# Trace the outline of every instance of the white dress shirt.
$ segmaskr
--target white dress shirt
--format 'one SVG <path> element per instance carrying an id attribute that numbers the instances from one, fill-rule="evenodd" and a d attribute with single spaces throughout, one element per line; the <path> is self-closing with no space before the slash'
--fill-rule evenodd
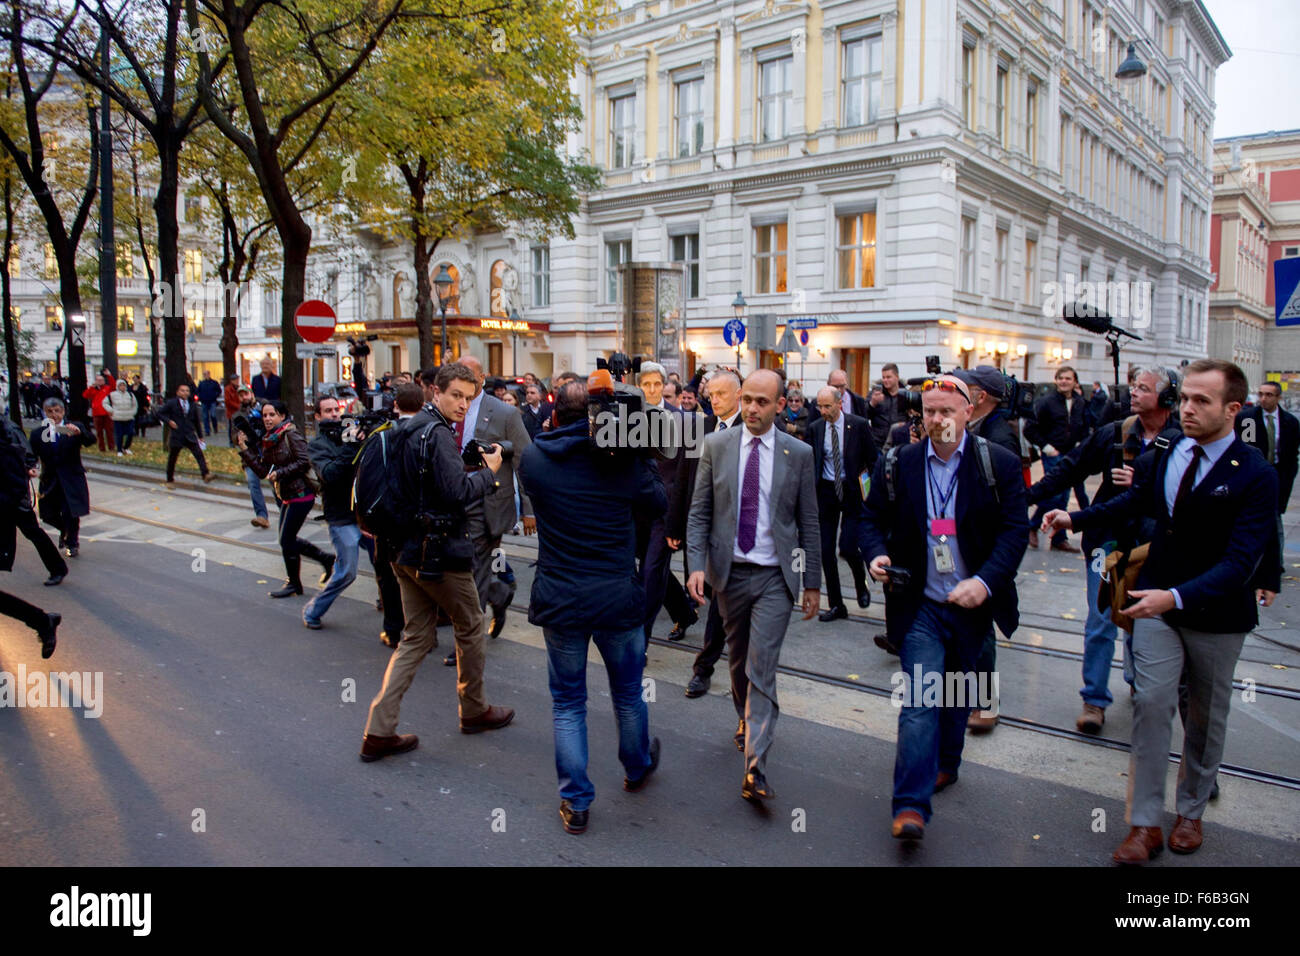
<path id="1" fill-rule="evenodd" d="M 852 392 L 846 387 L 841 397 L 840 403 L 842 412 L 845 414 L 852 414 Z"/>
<path id="2" fill-rule="evenodd" d="M 844 476 L 845 437 L 844 432 L 845 418 L 842 413 L 833 423 L 828 421 L 823 444 L 823 464 L 821 478 L 829 481 L 842 480 Z M 840 475 L 833 474 L 833 454 L 831 429 L 835 429 L 838 435 L 840 454 Z"/>
<path id="3" fill-rule="evenodd" d="M 770 427 L 762 436 L 754 436 L 747 427 L 742 431 L 738 464 L 737 507 L 736 515 L 738 529 L 741 507 L 743 503 L 745 470 L 751 453 L 756 451 L 759 455 L 759 495 L 754 547 L 748 552 L 740 552 L 738 545 L 733 546 L 733 560 L 773 567 L 780 566 L 771 530 L 770 509 L 776 433 L 775 427 Z M 760 442 L 756 449 L 750 448 L 755 437 L 759 438 Z"/>
<path id="4" fill-rule="evenodd" d="M 465 418 L 462 448 L 467 447 L 475 435 L 476 425 L 485 392 L 481 389 L 478 395 L 470 402 Z"/>

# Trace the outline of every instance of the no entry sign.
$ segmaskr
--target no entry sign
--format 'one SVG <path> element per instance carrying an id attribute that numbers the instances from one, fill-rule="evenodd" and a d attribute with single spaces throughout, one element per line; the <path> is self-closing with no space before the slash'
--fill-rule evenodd
<path id="1" fill-rule="evenodd" d="M 336 325 L 336 313 L 328 303 L 320 300 L 305 300 L 295 311 L 294 317 L 295 329 L 304 340 L 315 343 L 322 343 L 328 340 L 334 333 Z"/>

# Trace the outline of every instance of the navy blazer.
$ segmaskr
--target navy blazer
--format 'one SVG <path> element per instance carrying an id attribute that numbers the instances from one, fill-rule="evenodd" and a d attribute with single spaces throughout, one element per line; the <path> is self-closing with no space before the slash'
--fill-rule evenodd
<path id="1" fill-rule="evenodd" d="M 1164 491 L 1167 470 L 1178 445 L 1191 439 L 1184 437 L 1162 456 L 1157 470 L 1154 455 L 1144 455 L 1135 461 L 1134 484 L 1123 494 L 1070 516 L 1076 529 L 1115 524 L 1145 516 L 1155 518 L 1156 527 L 1150 550 L 1137 579 L 1138 589 L 1177 589 L 1184 607 L 1162 615 L 1168 624 L 1213 633 L 1238 633 L 1251 631 L 1259 621 L 1254 589 L 1280 590 L 1281 565 L 1276 512 L 1277 474 L 1258 451 L 1236 438 L 1191 493 L 1176 517 L 1169 514 Z"/>
<path id="2" fill-rule="evenodd" d="M 851 493 L 846 493 L 843 499 L 845 512 L 856 515 L 860 509 L 856 505 L 862 501 L 857 478 L 865 470 L 872 470 L 875 466 L 878 453 L 868 420 L 855 415 L 845 415 L 844 446 L 841 450 L 845 473 L 845 485 Z M 808 442 L 812 446 L 815 478 L 820 481 L 823 475 L 827 422 L 825 418 L 819 417 L 809 425 Z"/>
<path id="3" fill-rule="evenodd" d="M 1300 466 L 1300 423 L 1295 416 L 1283 409 L 1278 408 L 1279 434 L 1277 438 L 1277 462 L 1275 466 L 1279 480 L 1278 512 L 1285 513 Z M 1247 420 L 1254 421 L 1253 440 L 1246 442 L 1264 454 L 1267 444 L 1267 436 L 1262 407 L 1257 405 L 1239 412 L 1235 424 L 1236 432 L 1239 438 L 1243 438 L 1243 427 Z"/>
<path id="4" fill-rule="evenodd" d="M 959 466 L 955 504 L 958 546 L 969 575 L 980 577 L 988 586 L 992 595 L 971 613 L 993 620 L 1008 638 L 1018 628 L 1018 600 L 1014 579 L 1028 543 L 1029 527 L 1024 483 L 1019 457 L 990 442 L 989 450 L 997 484 L 998 497 L 982 478 L 972 437 L 968 437 Z M 925 457 L 929 441 L 899 446 L 895 477 L 896 499 L 890 503 L 884 473 L 885 456 L 878 461 L 861 521 L 859 543 L 864 561 L 888 553 L 893 566 L 912 572 L 907 590 L 890 598 L 891 612 L 898 611 L 896 634 L 906 635 L 922 603 L 928 563 Z"/>

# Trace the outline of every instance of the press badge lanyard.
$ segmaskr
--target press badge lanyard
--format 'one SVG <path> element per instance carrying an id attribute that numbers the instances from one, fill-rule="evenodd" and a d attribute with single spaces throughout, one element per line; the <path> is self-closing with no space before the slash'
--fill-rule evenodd
<path id="1" fill-rule="evenodd" d="M 956 570 L 950 547 L 947 542 L 948 535 L 956 535 L 956 519 L 943 517 L 955 491 L 959 475 L 955 472 L 946 491 L 940 496 L 938 481 L 934 476 L 927 454 L 926 465 L 926 475 L 932 501 L 937 504 L 935 510 L 940 517 L 929 517 L 929 526 L 931 535 L 938 538 L 940 543 L 932 547 L 936 571 L 942 574 L 950 573 Z"/>

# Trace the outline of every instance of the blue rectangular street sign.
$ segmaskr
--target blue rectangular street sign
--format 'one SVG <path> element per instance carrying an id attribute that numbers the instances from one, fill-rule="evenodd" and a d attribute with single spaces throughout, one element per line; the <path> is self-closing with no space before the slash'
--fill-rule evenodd
<path id="1" fill-rule="evenodd" d="M 811 317 L 797 318 L 791 317 L 787 323 L 788 327 L 795 330 L 810 329 L 814 329 L 818 327 L 818 321 L 816 317 Z"/>
<path id="2" fill-rule="evenodd" d="M 1300 256 L 1276 260 L 1273 264 L 1275 296 L 1276 325 L 1280 327 L 1300 324 Z"/>

